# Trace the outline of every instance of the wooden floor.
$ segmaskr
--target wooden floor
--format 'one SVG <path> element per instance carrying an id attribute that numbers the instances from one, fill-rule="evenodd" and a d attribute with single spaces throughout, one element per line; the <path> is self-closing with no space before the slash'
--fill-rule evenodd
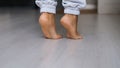
<path id="1" fill-rule="evenodd" d="M 84 39 L 82 40 L 75 40 L 67 39 L 65 35 L 65 31 L 62 26 L 61 26 L 59 21 L 63 14 L 57 14 L 56 16 L 57 32 L 63 35 L 65 37 L 62 39 L 58 40 L 54 40 L 44 39 L 40 28 L 38 23 L 39 11 L 39 10 L 32 9 L 28 8 L 11 8 L 13 9 L 8 8 L 4 9 L 5 8 L 0 8 L 0 68 L 120 68 L 120 15 L 107 15 L 87 14 L 81 14 L 79 17 L 78 31 L 83 35 Z"/>

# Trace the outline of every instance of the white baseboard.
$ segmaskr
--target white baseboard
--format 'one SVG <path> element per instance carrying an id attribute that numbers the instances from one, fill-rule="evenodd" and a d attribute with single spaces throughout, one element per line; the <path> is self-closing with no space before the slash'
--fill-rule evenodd
<path id="1" fill-rule="evenodd" d="M 90 10 L 97 9 L 97 5 L 93 4 L 87 4 L 85 8 L 81 9 L 82 10 Z"/>

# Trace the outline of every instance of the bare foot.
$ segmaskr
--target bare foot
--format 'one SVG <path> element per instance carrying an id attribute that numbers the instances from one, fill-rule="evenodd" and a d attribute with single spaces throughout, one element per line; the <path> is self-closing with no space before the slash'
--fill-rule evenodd
<path id="1" fill-rule="evenodd" d="M 50 13 L 42 13 L 39 19 L 39 22 L 41 26 L 43 33 L 45 37 L 45 38 L 50 39 L 58 39 L 62 38 L 62 36 L 56 33 L 55 20 L 55 15 Z"/>
<path id="2" fill-rule="evenodd" d="M 71 39 L 83 39 L 83 37 L 77 32 L 77 28 L 78 16 L 69 14 L 65 14 L 62 18 L 61 21 L 61 23 L 63 26 L 67 31 L 67 37 Z"/>

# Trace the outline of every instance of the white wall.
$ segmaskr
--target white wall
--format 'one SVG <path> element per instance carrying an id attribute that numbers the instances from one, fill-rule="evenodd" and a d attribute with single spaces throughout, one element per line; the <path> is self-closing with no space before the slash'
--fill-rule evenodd
<path id="1" fill-rule="evenodd" d="M 98 13 L 101 14 L 112 14 L 110 13 L 115 14 L 120 13 L 120 0 L 98 0 Z"/>
<path id="2" fill-rule="evenodd" d="M 93 9 L 97 9 L 97 0 L 86 0 L 87 2 L 87 6 L 83 9 L 88 9 L 92 10 Z"/>

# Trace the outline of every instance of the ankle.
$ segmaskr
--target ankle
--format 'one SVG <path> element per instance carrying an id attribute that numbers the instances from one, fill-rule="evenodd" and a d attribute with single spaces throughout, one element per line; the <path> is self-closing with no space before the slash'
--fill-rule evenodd
<path id="1" fill-rule="evenodd" d="M 47 15 L 52 16 L 50 15 L 54 15 L 56 14 L 46 12 L 42 12 L 44 13 L 41 13 L 41 15 Z"/>
<path id="2" fill-rule="evenodd" d="M 79 15 L 69 14 L 65 14 L 65 16 L 76 17 Z"/>

